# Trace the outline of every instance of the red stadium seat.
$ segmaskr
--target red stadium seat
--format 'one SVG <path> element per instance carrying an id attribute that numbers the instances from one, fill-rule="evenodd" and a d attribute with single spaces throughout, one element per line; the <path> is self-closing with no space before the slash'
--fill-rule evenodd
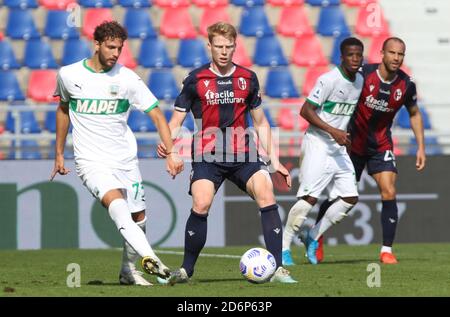
<path id="1" fill-rule="evenodd" d="M 111 9 L 101 8 L 94 8 L 85 10 L 84 23 L 82 27 L 82 32 L 88 39 L 93 39 L 93 34 L 96 26 L 105 21 L 110 21 L 114 20 Z"/>
<path id="2" fill-rule="evenodd" d="M 155 5 L 165 8 L 173 8 L 186 7 L 190 6 L 190 1 L 188 0 L 154 0 L 153 3 Z"/>
<path id="3" fill-rule="evenodd" d="M 326 66 L 323 66 L 319 67 L 312 67 L 308 68 L 305 74 L 305 75 L 302 88 L 302 95 L 307 96 L 308 96 L 310 92 L 314 86 L 316 82 L 318 77 L 329 70 L 330 69 Z"/>
<path id="4" fill-rule="evenodd" d="M 207 36 L 207 27 L 210 25 L 219 21 L 230 22 L 230 17 L 228 13 L 227 7 L 226 7 L 220 6 L 222 7 L 206 7 L 203 11 L 202 15 L 200 19 L 200 34 L 204 36 Z"/>
<path id="5" fill-rule="evenodd" d="M 355 30 L 356 34 L 363 36 L 373 36 L 384 35 L 389 33 L 389 27 L 387 22 L 384 16 L 382 9 L 380 5 L 376 3 L 370 3 L 359 8 Z"/>
<path id="6" fill-rule="evenodd" d="M 160 28 L 160 34 L 169 38 L 177 38 L 182 39 L 191 38 L 195 38 L 197 34 L 187 7 L 183 7 L 181 8 L 167 8 L 163 14 L 161 21 Z"/>
<path id="7" fill-rule="evenodd" d="M 192 3 L 197 6 L 200 7 L 207 7 L 214 8 L 219 7 L 226 6 L 229 4 L 228 0 L 192 0 Z"/>
<path id="8" fill-rule="evenodd" d="M 285 130 L 294 130 L 295 124 L 293 109 L 290 108 L 292 107 L 283 107 L 279 110 L 277 120 L 277 126 Z"/>
<path id="9" fill-rule="evenodd" d="M 281 100 L 282 104 L 289 105 L 289 107 L 284 107 L 281 109 L 290 108 L 292 117 L 291 121 L 292 120 L 293 121 L 294 129 L 302 131 L 305 131 L 309 125 L 308 121 L 306 121 L 303 117 L 299 115 L 300 111 L 301 108 L 305 100 L 304 96 L 301 98 L 289 98 L 283 99 Z M 289 127 L 289 119 L 288 120 L 284 119 L 287 121 L 283 124 L 285 124 Z M 288 114 L 286 110 L 282 110 L 287 114 Z"/>
<path id="10" fill-rule="evenodd" d="M 290 6 L 299 6 L 304 4 L 304 0 L 267 0 L 267 3 L 273 6 L 285 6 L 283 7 Z"/>
<path id="11" fill-rule="evenodd" d="M 315 33 L 310 24 L 305 10 L 303 6 L 296 6 L 292 7 L 285 7 L 282 9 L 277 27 L 277 32 L 285 36 L 293 37 L 297 37 L 305 35 L 311 35 Z"/>
<path id="12" fill-rule="evenodd" d="M 373 37 L 371 42 L 369 51 L 368 56 L 368 62 L 371 63 L 380 63 L 381 61 L 381 55 L 380 50 L 381 52 L 383 42 L 391 35 L 387 34 L 385 35 L 381 35 Z"/>
<path id="13" fill-rule="evenodd" d="M 236 42 L 236 48 L 235 52 L 233 56 L 233 62 L 240 65 L 244 67 L 250 67 L 254 64 L 253 63 L 247 52 L 242 36 L 238 35 Z"/>
<path id="14" fill-rule="evenodd" d="M 52 97 L 56 86 L 56 70 L 33 70 L 30 74 L 27 93 L 27 97 L 32 99 L 33 101 L 51 103 L 58 102 L 60 98 Z"/>
<path id="15" fill-rule="evenodd" d="M 75 0 L 39 0 L 39 5 L 44 7 L 45 9 L 50 10 L 63 10 L 67 9 L 69 5 L 73 5 L 77 3 L 77 1 Z"/>
<path id="16" fill-rule="evenodd" d="M 367 5 L 369 3 L 373 3 L 378 1 L 376 0 L 341 0 L 341 3 L 347 5 L 347 6 L 360 7 Z"/>
<path id="17" fill-rule="evenodd" d="M 132 69 L 136 68 L 138 64 L 137 63 L 129 46 L 128 41 L 125 41 L 124 44 L 121 54 L 118 60 L 118 64 L 119 63 L 131 69 Z"/>
<path id="18" fill-rule="evenodd" d="M 306 67 L 313 66 L 328 66 L 328 60 L 326 59 L 320 42 L 316 35 L 309 35 L 300 37 L 296 40 L 292 54 L 292 62 L 297 65 Z"/>

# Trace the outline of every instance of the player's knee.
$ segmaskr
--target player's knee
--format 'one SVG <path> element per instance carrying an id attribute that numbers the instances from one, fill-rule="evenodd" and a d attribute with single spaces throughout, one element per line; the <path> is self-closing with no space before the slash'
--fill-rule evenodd
<path id="1" fill-rule="evenodd" d="M 132 218 L 134 222 L 140 222 L 144 220 L 145 218 L 145 210 L 141 210 L 143 211 L 136 212 L 131 214 Z"/>
<path id="2" fill-rule="evenodd" d="M 314 197 L 307 195 L 308 196 L 303 196 L 302 199 L 309 203 L 309 204 L 313 206 L 317 203 L 318 199 Z"/>
<path id="3" fill-rule="evenodd" d="M 382 188 L 381 191 L 382 200 L 392 200 L 396 198 L 396 188 L 393 186 L 387 186 L 389 187 Z"/>
<path id="4" fill-rule="evenodd" d="M 349 204 L 354 205 L 356 205 L 359 199 L 358 200 L 358 196 L 353 196 L 355 197 L 343 197 L 342 200 Z"/>
<path id="5" fill-rule="evenodd" d="M 208 213 L 209 210 L 212 203 L 212 201 L 208 199 L 202 198 L 201 197 L 196 199 L 195 199 L 193 203 L 193 211 L 194 209 L 197 213 L 202 214 Z"/>

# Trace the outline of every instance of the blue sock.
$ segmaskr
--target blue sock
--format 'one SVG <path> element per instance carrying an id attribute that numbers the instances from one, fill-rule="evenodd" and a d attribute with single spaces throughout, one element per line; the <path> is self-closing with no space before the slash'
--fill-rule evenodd
<path id="1" fill-rule="evenodd" d="M 260 209 L 261 215 L 262 227 L 265 244 L 268 251 L 272 253 L 276 260 L 277 268 L 282 265 L 282 226 L 281 219 L 278 212 L 278 206 L 275 204 Z"/>
<path id="2" fill-rule="evenodd" d="M 393 200 L 383 200 L 382 203 L 381 219 L 383 238 L 383 246 L 387 246 L 391 247 L 393 243 L 395 236 L 398 219 L 398 214 L 397 203 L 395 199 Z"/>
<path id="3" fill-rule="evenodd" d="M 191 213 L 186 223 L 185 232 L 185 238 L 184 257 L 182 266 L 186 271 L 189 277 L 193 276 L 194 271 L 194 267 L 200 253 L 206 242 L 207 234 L 207 218 L 208 214 L 202 215 L 197 213 L 191 209 Z"/>

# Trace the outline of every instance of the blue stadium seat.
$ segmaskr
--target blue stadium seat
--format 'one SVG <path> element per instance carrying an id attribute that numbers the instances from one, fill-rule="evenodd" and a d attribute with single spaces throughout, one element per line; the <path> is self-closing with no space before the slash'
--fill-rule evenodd
<path id="1" fill-rule="evenodd" d="M 82 7 L 91 8 L 112 8 L 113 6 L 113 4 L 111 0 L 79 0 L 78 2 Z"/>
<path id="2" fill-rule="evenodd" d="M 22 140 L 17 143 L 21 145 L 18 147 L 15 146 L 15 141 L 12 141 L 9 154 L 7 158 L 12 160 L 16 159 L 19 159 L 19 150 L 20 152 L 20 159 L 34 160 L 38 160 L 42 159 L 42 154 L 41 154 L 39 145 L 36 140 Z"/>
<path id="3" fill-rule="evenodd" d="M 137 139 L 138 150 L 137 153 L 138 158 L 157 158 L 157 154 L 156 150 L 158 142 L 156 140 L 152 139 Z"/>
<path id="4" fill-rule="evenodd" d="M 328 7 L 322 7 L 321 9 L 317 26 L 317 33 L 318 33 L 324 36 L 332 36 L 337 37 L 343 35 L 350 35 L 350 30 L 346 22 L 344 13 L 339 6 L 330 6 Z"/>
<path id="5" fill-rule="evenodd" d="M 38 6 L 38 4 L 36 0 L 4 0 L 3 4 L 7 7 L 12 8 L 26 9 L 29 8 L 37 8 Z"/>
<path id="6" fill-rule="evenodd" d="M 341 55 L 340 50 L 340 45 L 342 42 L 347 36 L 348 35 L 342 35 L 344 36 L 339 36 L 334 39 L 332 51 L 330 58 L 330 62 L 336 65 L 339 65 L 341 62 L 341 58 L 340 60 Z"/>
<path id="7" fill-rule="evenodd" d="M 151 0 L 118 0 L 118 4 L 123 7 L 132 8 L 147 8 L 151 6 L 152 5 Z"/>
<path id="8" fill-rule="evenodd" d="M 257 6 L 255 7 L 247 7 L 243 9 L 241 16 L 240 24 L 239 29 L 239 33 L 246 36 L 252 36 L 261 37 L 275 34 L 270 24 L 267 16 L 265 12 L 265 6 Z"/>
<path id="9" fill-rule="evenodd" d="M 139 65 L 144 67 L 159 68 L 169 68 L 173 67 L 173 64 L 169 57 L 164 41 L 160 39 L 156 38 L 148 38 L 142 41 L 139 55 L 138 59 Z"/>
<path id="10" fill-rule="evenodd" d="M 209 58 L 207 54 L 204 41 L 201 39 L 184 39 L 180 41 L 179 49 L 177 56 L 177 63 L 182 66 L 189 68 L 198 67 L 209 62 Z"/>
<path id="11" fill-rule="evenodd" d="M 9 41 L 5 40 L 1 40 L 3 41 L 0 41 L 0 66 L 1 70 L 16 69 L 20 68 L 20 67 L 19 63 L 18 63 L 11 45 Z"/>
<path id="12" fill-rule="evenodd" d="M 49 10 L 47 13 L 47 18 L 45 27 L 44 31 L 44 35 L 45 35 L 52 39 L 62 39 L 75 38 L 79 38 L 79 33 L 77 27 L 72 27 L 68 25 L 67 20 L 69 18 L 70 12 L 62 10 Z"/>
<path id="13" fill-rule="evenodd" d="M 278 126 L 276 125 L 268 108 L 264 108 L 263 110 L 266 117 L 269 123 L 270 127 L 274 127 Z M 248 127 L 253 127 L 253 121 L 251 116 L 249 112 L 247 115 L 247 121 Z"/>
<path id="14" fill-rule="evenodd" d="M 191 111 L 188 113 L 187 113 L 186 117 L 183 123 L 183 127 L 187 128 L 188 130 L 192 132 L 196 130 L 195 121 Z M 164 112 L 167 122 L 169 122 L 171 118 L 173 112 L 174 111 L 170 109 L 166 109 Z"/>
<path id="15" fill-rule="evenodd" d="M 254 58 L 253 59 L 254 63 L 260 66 L 285 66 L 289 64 L 283 52 L 282 48 L 278 39 L 276 36 L 268 36 L 264 37 L 258 38 L 256 42 Z"/>
<path id="16" fill-rule="evenodd" d="M 89 58 L 92 54 L 88 44 L 85 39 L 70 39 L 65 41 L 64 46 L 62 60 L 61 62 L 62 66 L 68 65 L 79 61 L 85 58 Z"/>
<path id="17" fill-rule="evenodd" d="M 440 155 L 444 154 L 444 152 L 442 147 L 439 143 L 437 137 L 433 136 L 426 136 L 424 142 L 425 140 L 425 151 L 427 155 Z M 409 155 L 416 155 L 417 149 L 417 145 L 415 137 L 411 137 L 410 140 L 410 144 L 408 152 Z"/>
<path id="18" fill-rule="evenodd" d="M 255 6 L 264 6 L 265 2 L 265 0 L 230 0 L 230 3 L 236 6 L 252 7 Z"/>
<path id="19" fill-rule="evenodd" d="M 176 99 L 179 93 L 179 89 L 176 82 L 174 75 L 170 69 L 156 69 L 151 72 L 149 76 L 148 85 L 153 94 L 159 99 L 172 100 Z"/>
<path id="20" fill-rule="evenodd" d="M 34 38 L 39 38 L 40 34 L 37 29 L 32 15 L 30 10 L 10 9 L 6 29 L 6 35 L 13 39 L 24 39 L 26 40 Z"/>
<path id="21" fill-rule="evenodd" d="M 156 127 L 153 122 L 147 114 L 137 110 L 132 110 L 129 115 L 128 120 L 128 124 L 131 130 L 135 132 L 155 132 L 157 131 Z"/>
<path id="22" fill-rule="evenodd" d="M 40 133 L 41 129 L 37 121 L 35 116 L 34 111 L 21 111 L 20 114 L 20 129 L 21 133 Z M 15 119 L 11 111 L 8 111 L 7 116 L 5 123 L 5 129 L 13 133 L 15 132 Z"/>
<path id="23" fill-rule="evenodd" d="M 67 146 L 67 142 L 66 145 L 64 149 L 64 158 L 67 159 L 74 159 L 74 152 L 72 147 Z M 56 141 L 54 140 L 52 140 L 49 146 L 48 159 L 54 159 L 55 157 L 55 149 L 54 151 Z"/>
<path id="24" fill-rule="evenodd" d="M 44 124 L 44 128 L 48 131 L 52 133 L 55 133 L 56 131 L 56 111 L 47 111 L 45 117 Z"/>
<path id="25" fill-rule="evenodd" d="M 396 119 L 396 123 L 400 128 L 409 129 L 411 128 L 409 116 L 409 114 L 406 108 L 404 107 L 403 107 L 398 111 Z M 420 106 L 420 110 L 422 117 L 424 128 L 425 129 L 431 129 L 431 122 L 428 114 L 425 108 Z"/>
<path id="26" fill-rule="evenodd" d="M 329 6 L 335 6 L 340 4 L 340 0 L 305 0 L 306 3 L 312 6 L 320 6 L 324 7 Z"/>
<path id="27" fill-rule="evenodd" d="M 26 42 L 24 61 L 24 65 L 32 69 L 41 69 L 58 68 L 58 66 L 52 52 L 51 47 L 49 43 L 40 39 L 32 39 Z"/>
<path id="28" fill-rule="evenodd" d="M 129 38 L 139 38 L 143 39 L 151 37 L 153 38 L 158 36 L 152 24 L 148 10 L 129 8 L 126 13 L 124 20 L 124 25 L 128 32 Z"/>
<path id="29" fill-rule="evenodd" d="M 0 100 L 5 101 L 23 100 L 25 99 L 24 95 L 21 90 L 17 79 L 15 73 L 12 71 L 0 71 Z"/>
<path id="30" fill-rule="evenodd" d="M 288 68 L 282 67 L 270 69 L 267 75 L 266 83 L 265 88 L 265 94 L 273 98 L 296 98 L 300 96 L 299 92 L 295 86 L 293 78 Z"/>

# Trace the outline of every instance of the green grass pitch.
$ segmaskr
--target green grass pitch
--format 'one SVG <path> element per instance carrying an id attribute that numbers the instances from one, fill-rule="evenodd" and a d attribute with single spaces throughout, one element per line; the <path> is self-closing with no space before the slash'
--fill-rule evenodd
<path id="1" fill-rule="evenodd" d="M 194 277 L 190 283 L 171 286 L 157 285 L 155 277 L 146 276 L 156 284 L 152 287 L 122 286 L 118 283 L 121 254 L 121 250 L 72 250 L 0 251 L 0 296 L 104 296 L 193 297 L 198 296 L 215 297 L 344 296 L 450 296 L 450 244 L 395 244 L 395 250 L 400 263 L 396 265 L 380 265 L 381 283 L 378 287 L 368 287 L 367 282 L 368 277 L 373 271 L 368 271 L 368 264 L 378 262 L 379 245 L 357 246 L 325 246 L 325 262 L 315 266 L 308 264 L 304 255 L 304 248 L 295 247 L 293 251 L 294 259 L 298 264 L 289 268 L 292 275 L 300 283 L 288 285 L 268 283 L 257 285 L 249 283 L 242 278 L 239 271 L 239 257 L 250 247 L 204 248 L 203 254 L 230 255 L 235 257 L 220 257 L 202 256 L 198 260 Z M 81 287 L 69 288 L 66 282 L 70 272 L 66 270 L 69 263 L 78 263 L 81 269 Z M 182 256 L 173 251 L 182 251 L 179 249 L 164 249 L 159 255 L 169 267 L 176 268 L 182 263 Z"/>

